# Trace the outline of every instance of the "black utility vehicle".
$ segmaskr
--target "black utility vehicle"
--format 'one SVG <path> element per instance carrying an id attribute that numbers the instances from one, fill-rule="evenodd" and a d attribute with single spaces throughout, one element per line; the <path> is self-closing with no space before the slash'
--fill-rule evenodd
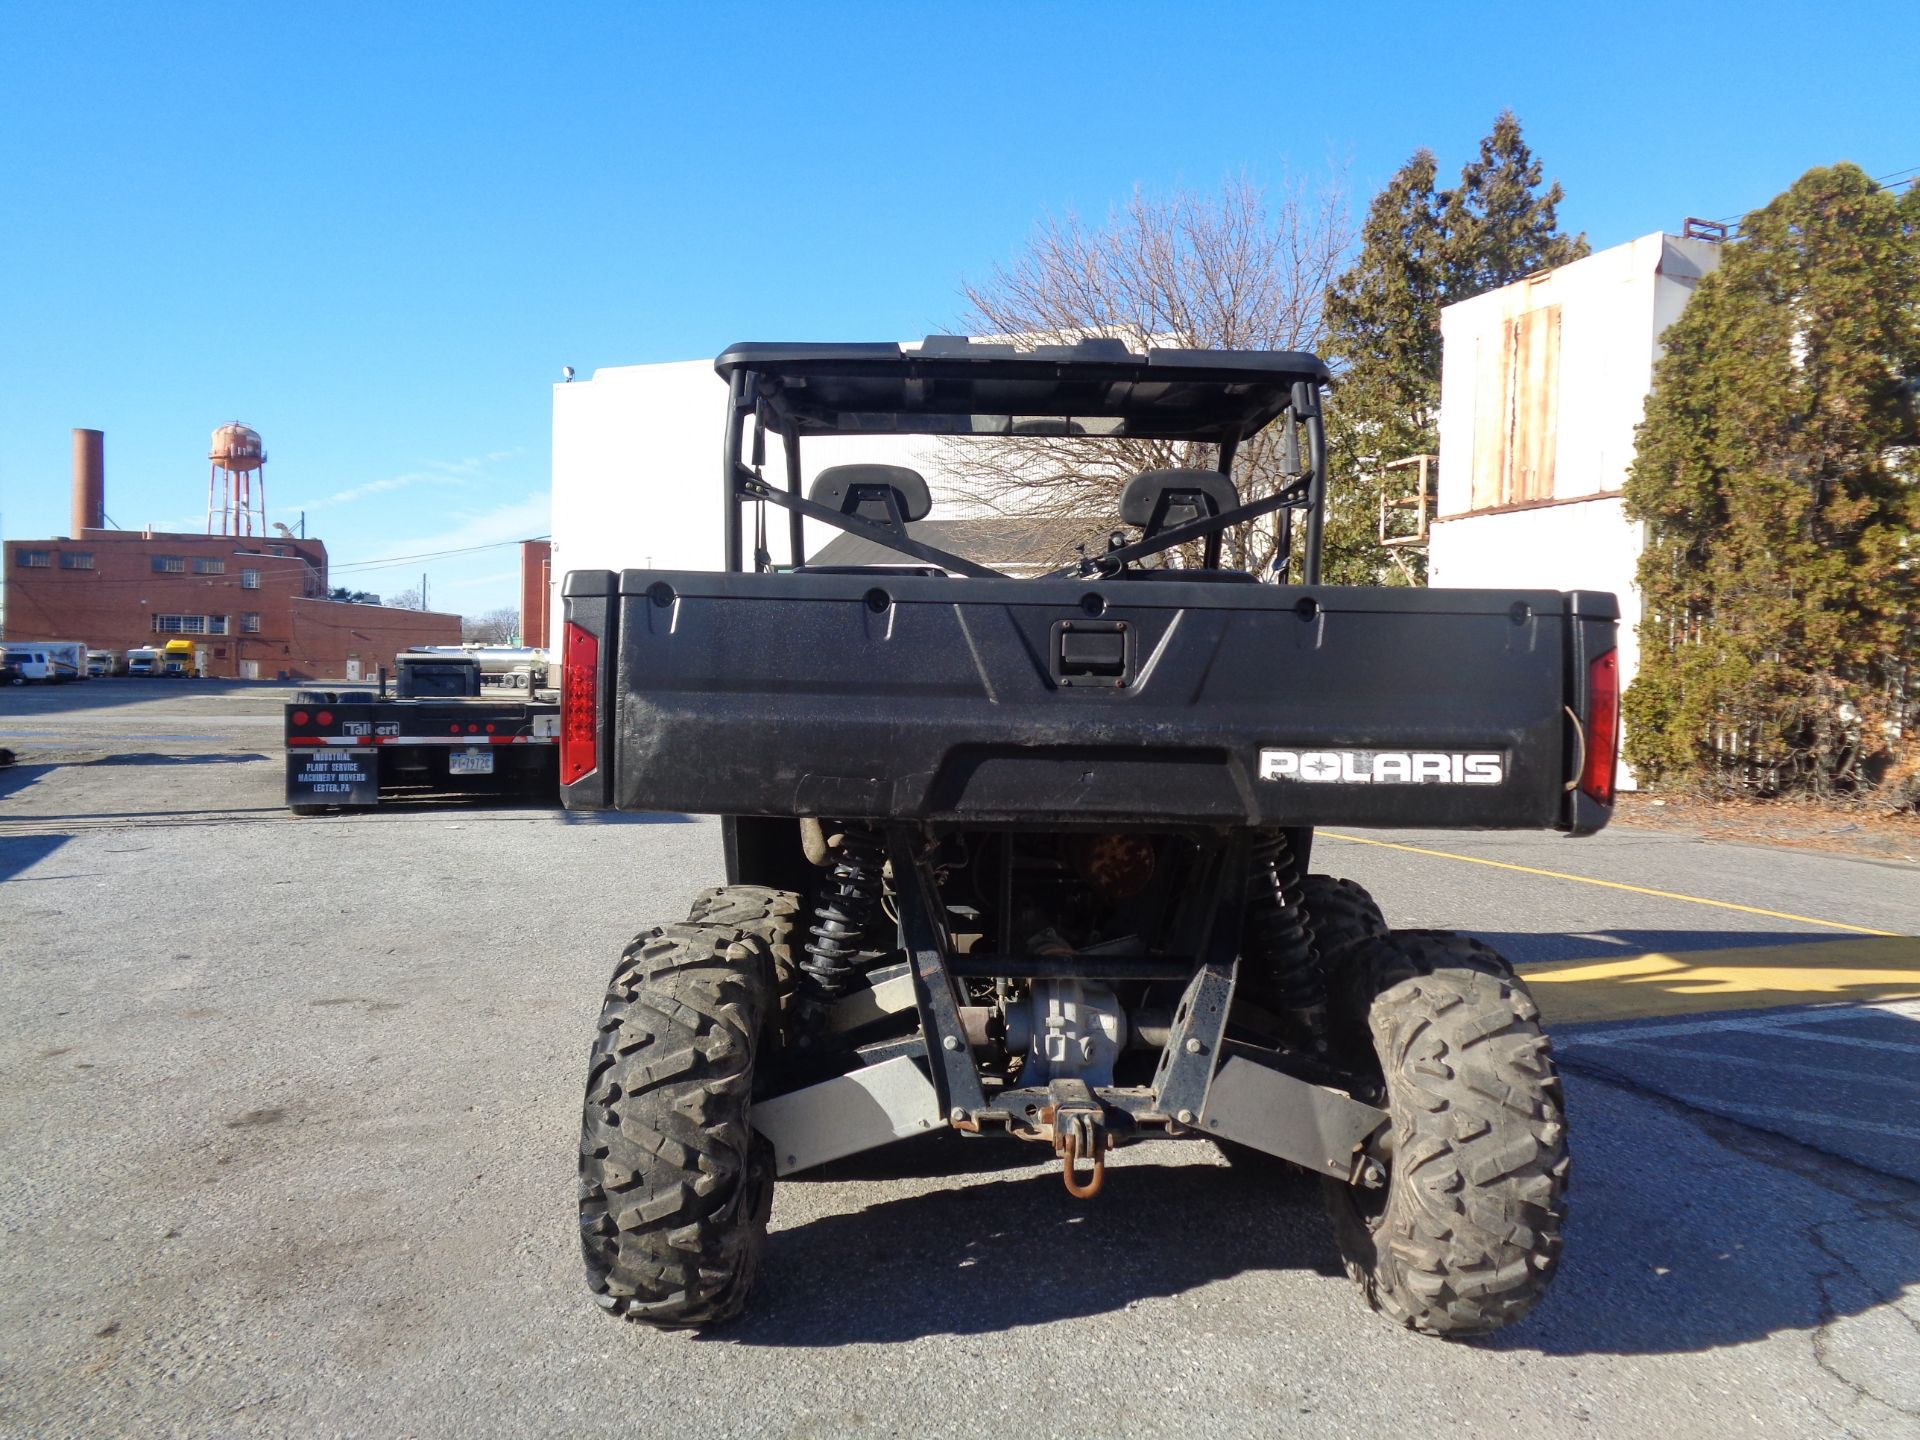
<path id="1" fill-rule="evenodd" d="M 1111 340 L 1027 351 L 939 336 L 920 346 L 747 344 L 718 357 L 731 394 L 725 441 L 726 572 L 586 571 L 567 576 L 561 757 L 564 804 L 723 815 L 727 883 L 699 893 L 685 920 L 642 931 L 617 966 L 590 1058 L 580 1159 L 580 1218 L 590 1287 L 613 1313 L 664 1326 L 725 1322 L 746 1304 L 777 1176 L 939 1127 L 1051 1145 L 1074 1196 L 1098 1193 L 1110 1147 L 1146 1137 L 1208 1139 L 1237 1162 L 1282 1159 L 1323 1175 L 1341 1251 L 1371 1304 L 1404 1325 L 1437 1334 L 1485 1333 L 1526 1313 L 1550 1279 L 1560 1248 L 1567 1152 L 1559 1083 L 1533 1000 L 1498 953 L 1451 932 L 1391 930 L 1360 885 L 1307 872 L 1316 824 L 1597 831 L 1610 815 L 1616 727 L 1615 600 L 1610 594 L 1325 587 L 1317 575 L 1326 475 L 1319 360 L 1308 354 L 1131 350 Z M 1169 439 L 1215 464 L 1139 474 L 1120 496 L 1120 528 L 1053 575 L 1017 580 L 922 542 L 908 528 L 930 509 L 924 479 L 900 466 L 833 465 L 801 492 L 806 440 L 878 433 Z M 795 556 L 803 516 L 898 551 L 899 565 L 773 569 L 764 538 L 769 505 L 786 511 Z M 1287 475 L 1244 504 L 1232 479 L 1236 447 L 1277 423 Z M 1223 531 L 1271 524 L 1285 557 L 1263 578 L 1219 568 Z M 763 476 L 769 431 L 784 443 L 783 483 Z"/>

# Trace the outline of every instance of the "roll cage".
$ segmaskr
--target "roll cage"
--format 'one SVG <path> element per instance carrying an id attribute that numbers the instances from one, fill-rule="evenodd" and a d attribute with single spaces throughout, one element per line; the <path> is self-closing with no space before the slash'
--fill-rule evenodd
<path id="1" fill-rule="evenodd" d="M 1217 565 L 1218 537 L 1231 526 L 1280 512 L 1283 555 L 1290 547 L 1294 514 L 1304 512 L 1303 580 L 1318 583 L 1326 480 L 1326 450 L 1319 392 L 1330 376 L 1323 361 L 1308 353 L 1150 348 L 1143 356 L 1116 339 L 1095 339 L 1028 350 L 954 336 L 930 336 L 915 350 L 893 344 L 739 343 L 717 357 L 714 368 L 730 385 L 723 455 L 726 569 L 744 571 L 745 506 L 771 504 L 786 510 L 795 564 L 804 555 L 803 520 L 812 518 L 953 574 L 1004 579 L 1003 573 L 914 539 L 890 491 L 885 523 L 838 511 L 802 495 L 801 444 L 808 436 L 906 434 L 994 437 L 1053 435 L 1092 439 L 1147 438 L 1215 445 L 1217 472 L 1230 477 L 1238 445 L 1279 419 L 1285 421 L 1285 483 L 1267 496 L 1181 524 L 1146 524 L 1143 538 L 1126 544 L 1116 532 L 1106 549 L 1053 572 L 1056 576 L 1114 575 L 1141 560 L 1191 541 L 1207 541 L 1208 568 Z M 764 478 L 767 432 L 781 436 L 785 458 L 785 489 Z M 763 542 L 755 544 L 754 571 L 773 569 Z"/>

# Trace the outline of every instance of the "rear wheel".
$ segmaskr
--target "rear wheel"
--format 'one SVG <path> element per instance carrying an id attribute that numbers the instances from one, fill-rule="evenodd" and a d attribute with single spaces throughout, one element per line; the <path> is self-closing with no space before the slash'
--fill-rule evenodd
<path id="1" fill-rule="evenodd" d="M 771 1211 L 774 1153 L 749 1125 L 755 1061 L 771 998 L 772 964 L 765 940 L 745 929 L 681 923 L 645 931 L 628 946 L 612 979 L 590 1056 L 579 1159 L 581 1235 L 589 1285 L 604 1308 L 625 1318 L 665 1327 L 709 1326 L 737 1317 L 747 1301 Z"/>
<path id="2" fill-rule="evenodd" d="M 751 933 L 766 943 L 773 967 L 775 1006 L 769 1011 L 769 1022 L 777 1026 L 784 1018 L 795 991 L 798 968 L 794 960 L 792 938 L 804 902 L 794 893 L 751 884 L 713 887 L 698 893 L 690 909 L 688 922 L 735 928 Z"/>
<path id="3" fill-rule="evenodd" d="M 1391 1151 L 1384 1187 L 1370 1190 L 1327 1182 L 1328 1202 L 1346 1268 L 1374 1308 L 1408 1328 L 1436 1335 L 1474 1335 L 1498 1329 L 1531 1311 L 1552 1278 L 1560 1254 L 1569 1161 L 1559 1082 L 1532 997 L 1504 959 L 1479 941 L 1446 932 L 1402 930 L 1355 947 L 1346 985 L 1336 988 L 1336 1008 L 1367 1027 L 1372 1053 L 1349 1058 L 1379 1079 L 1391 1121 Z"/>
<path id="4" fill-rule="evenodd" d="M 1386 934 L 1389 929 L 1378 905 L 1368 891 L 1356 882 L 1323 874 L 1311 874 L 1302 883 L 1302 903 L 1306 913 L 1307 925 L 1323 963 L 1331 961 L 1350 945 Z"/>

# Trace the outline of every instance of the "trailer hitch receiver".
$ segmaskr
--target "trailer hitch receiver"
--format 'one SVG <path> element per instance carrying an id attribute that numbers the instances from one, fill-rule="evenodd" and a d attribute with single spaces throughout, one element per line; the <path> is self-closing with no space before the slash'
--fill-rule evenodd
<path id="1" fill-rule="evenodd" d="M 1084 1081 L 1070 1078 L 1056 1079 L 1049 1087 L 1054 1102 L 1040 1112 L 1041 1123 L 1051 1125 L 1054 1149 L 1062 1160 L 1062 1180 L 1068 1193 L 1078 1199 L 1090 1199 L 1099 1194 L 1104 1182 L 1106 1151 L 1111 1148 L 1112 1136 L 1106 1122 L 1105 1108 Z M 1084 1175 L 1078 1165 L 1082 1159 L 1090 1161 L 1092 1169 Z"/>

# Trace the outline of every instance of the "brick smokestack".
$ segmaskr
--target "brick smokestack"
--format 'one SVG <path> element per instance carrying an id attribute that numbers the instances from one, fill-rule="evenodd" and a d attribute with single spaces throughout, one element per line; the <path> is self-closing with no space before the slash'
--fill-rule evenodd
<path id="1" fill-rule="evenodd" d="M 104 528 L 104 433 L 99 430 L 76 428 L 72 430 L 71 537 L 78 539 L 88 529 Z"/>

